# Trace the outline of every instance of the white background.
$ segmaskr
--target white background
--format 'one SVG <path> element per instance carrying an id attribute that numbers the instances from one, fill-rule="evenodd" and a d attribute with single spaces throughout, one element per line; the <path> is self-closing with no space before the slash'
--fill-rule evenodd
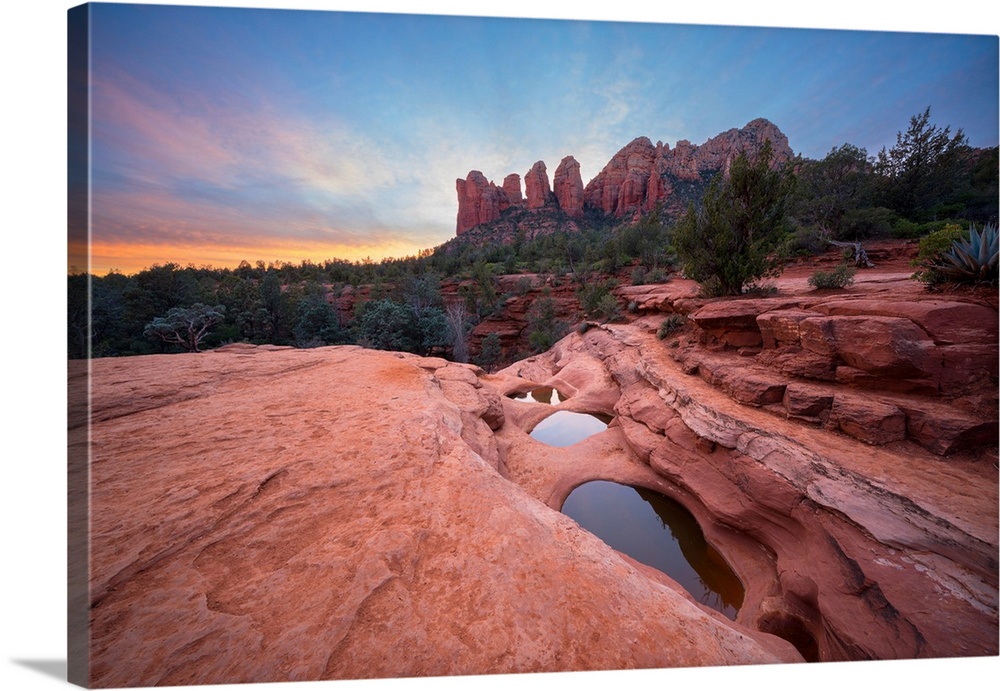
<path id="1" fill-rule="evenodd" d="M 0 336 L 3 392 L 0 405 L 3 501 L 2 582 L 0 688 L 19 690 L 64 688 L 66 652 L 65 597 L 66 534 L 65 373 L 65 89 L 66 11 L 75 4 L 53 0 L 21 0 L 7 4 L 0 26 L 0 49 L 3 53 L 0 112 L 4 124 L 0 158 L 3 253 Z M 811 2 L 789 7 L 771 0 L 741 3 L 711 0 L 624 10 L 621 3 L 566 2 L 506 0 L 488 5 L 454 1 L 402 2 L 315 0 L 249 2 L 190 0 L 186 4 L 462 14 L 767 26 L 813 27 L 986 34 L 997 35 L 999 26 L 996 4 L 980 0 L 894 3 L 896 10 L 881 8 L 889 3 L 842 1 L 816 9 Z M 701 670 L 674 670 L 395 681 L 319 682 L 306 684 L 230 685 L 211 687 L 223 691 L 262 689 L 500 689 L 515 684 L 525 690 L 573 684 L 586 688 L 613 685 L 691 686 L 732 684 L 752 688 L 804 684 L 817 689 L 872 688 L 883 685 L 916 689 L 936 689 L 1000 678 L 1000 658 L 962 660 L 773 666 Z"/>

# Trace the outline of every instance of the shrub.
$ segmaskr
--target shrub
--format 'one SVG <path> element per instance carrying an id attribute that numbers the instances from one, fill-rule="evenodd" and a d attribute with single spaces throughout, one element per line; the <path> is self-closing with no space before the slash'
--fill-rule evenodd
<path id="1" fill-rule="evenodd" d="M 647 283 L 654 284 L 660 284 L 668 282 L 669 276 L 667 272 L 662 268 L 655 268 L 647 275 Z"/>
<path id="2" fill-rule="evenodd" d="M 635 267 L 632 271 L 631 276 L 631 283 L 634 287 L 646 284 L 647 271 L 645 267 L 640 265 Z"/>
<path id="3" fill-rule="evenodd" d="M 693 204 L 674 231 L 674 247 L 687 275 L 701 284 L 702 290 L 711 295 L 740 295 L 745 286 L 765 277 L 776 275 L 783 264 L 780 251 L 786 234 L 785 210 L 788 197 L 795 181 L 791 167 L 785 166 L 775 170 L 772 166 L 773 152 L 770 141 L 766 141 L 758 155 L 751 160 L 743 152 L 733 161 L 727 179 L 719 174 L 711 182 L 699 210 Z"/>
<path id="4" fill-rule="evenodd" d="M 616 298 L 612 292 L 617 285 L 615 279 L 608 279 L 604 281 L 585 283 L 576 291 L 582 308 L 586 316 L 597 319 L 603 319 L 607 321 L 612 321 L 621 318 L 621 311 Z"/>
<path id="5" fill-rule="evenodd" d="M 841 223 L 842 229 L 834 239 L 841 240 L 860 240 L 872 238 L 884 238 L 892 235 L 894 223 L 898 220 L 898 215 L 890 209 L 878 207 L 853 210 L 845 214 Z"/>
<path id="6" fill-rule="evenodd" d="M 549 290 L 545 289 L 541 298 L 535 301 L 527 315 L 527 323 L 528 340 L 533 349 L 533 353 L 541 353 L 552 347 L 566 332 L 566 325 L 557 319 L 555 302 Z"/>
<path id="7" fill-rule="evenodd" d="M 613 294 L 607 292 L 599 301 L 595 310 L 595 315 L 607 321 L 618 321 L 622 319 L 622 313 L 618 302 Z"/>
<path id="8" fill-rule="evenodd" d="M 998 277 L 998 237 L 997 226 L 988 223 L 981 232 L 971 225 L 967 237 L 960 237 L 952 242 L 951 248 L 942 253 L 929 263 L 928 268 L 942 280 L 960 283 L 981 283 L 996 284 Z"/>
<path id="9" fill-rule="evenodd" d="M 686 324 L 686 319 L 683 315 L 677 314 L 671 314 L 670 316 L 666 317 L 660 326 L 657 332 L 657 336 L 661 341 L 669 335 L 682 328 Z"/>
<path id="10" fill-rule="evenodd" d="M 965 233 L 959 224 L 949 224 L 941 229 L 930 233 L 919 240 L 918 254 L 913 265 L 918 265 L 931 260 L 948 250 L 956 240 L 964 237 Z"/>
<path id="11" fill-rule="evenodd" d="M 966 235 L 958 224 L 950 224 L 939 230 L 926 235 L 919 241 L 917 257 L 913 260 L 912 265 L 921 268 L 912 277 L 929 284 L 940 283 L 944 279 L 931 268 L 931 264 L 951 248 L 954 243 Z"/>
<path id="12" fill-rule="evenodd" d="M 826 238 L 823 233 L 818 227 L 799 227 L 787 238 L 785 251 L 792 256 L 810 256 L 819 254 L 826 250 L 828 246 Z"/>
<path id="13" fill-rule="evenodd" d="M 496 332 L 490 332 L 483 340 L 481 346 L 479 355 L 474 358 L 472 362 L 490 373 L 502 356 L 502 351 L 499 336 Z"/>
<path id="14" fill-rule="evenodd" d="M 846 264 L 842 264 L 832 271 L 816 271 L 808 280 L 809 284 L 816 289 L 842 289 L 852 284 L 854 280 L 854 276 L 856 271 L 855 267 Z"/>

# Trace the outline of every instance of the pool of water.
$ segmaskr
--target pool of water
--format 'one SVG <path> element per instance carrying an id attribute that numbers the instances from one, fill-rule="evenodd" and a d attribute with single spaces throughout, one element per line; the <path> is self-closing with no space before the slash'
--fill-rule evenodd
<path id="1" fill-rule="evenodd" d="M 509 396 L 514 400 L 525 402 L 548 404 L 557 405 L 566 399 L 562 397 L 556 389 L 548 387 L 540 387 L 528 392 Z"/>
<path id="2" fill-rule="evenodd" d="M 734 619 L 743 602 L 744 592 L 742 584 L 719 553 L 706 542 L 700 527 L 691 514 L 679 503 L 653 491 L 606 481 L 592 481 L 578 487 L 569 494 L 561 511 L 612 547 L 640 562 L 664 572 L 680 584 L 698 601 Z"/>
<path id="3" fill-rule="evenodd" d="M 550 446 L 563 447 L 570 446 L 606 429 L 610 418 L 603 416 L 567 411 L 558 411 L 544 419 L 535 426 L 529 436 Z"/>

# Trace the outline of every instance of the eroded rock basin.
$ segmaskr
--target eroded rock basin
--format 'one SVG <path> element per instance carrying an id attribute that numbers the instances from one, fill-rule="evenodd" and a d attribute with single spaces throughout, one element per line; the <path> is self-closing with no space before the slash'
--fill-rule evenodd
<path id="1" fill-rule="evenodd" d="M 820 661 L 995 655 L 997 650 L 997 487 L 996 446 L 942 456 L 941 448 L 915 433 L 912 441 L 865 440 L 848 430 L 807 416 L 795 417 L 764 399 L 755 404 L 743 391 L 687 369 L 690 359 L 673 358 L 670 345 L 654 337 L 659 319 L 608 326 L 569 336 L 547 353 L 521 362 L 486 379 L 503 390 L 531 382 L 558 387 L 570 395 L 559 408 L 589 412 L 602 409 L 615 417 L 608 429 L 562 452 L 552 450 L 540 468 L 534 448 L 508 427 L 497 432 L 511 479 L 551 507 L 559 508 L 573 489 L 595 479 L 648 487 L 679 502 L 696 517 L 708 540 L 745 586 L 745 599 L 735 621 L 753 632 L 774 634 L 794 645 L 805 660 Z M 529 430 L 536 416 L 514 404 L 507 407 L 509 421 Z M 864 397 L 855 387 L 843 393 L 829 385 L 820 393 L 837 401 L 837 396 Z M 936 403 L 911 403 L 913 396 L 899 403 L 907 412 Z M 973 497 L 965 489 L 970 481 L 986 494 Z M 979 426 L 997 425 L 986 417 Z"/>

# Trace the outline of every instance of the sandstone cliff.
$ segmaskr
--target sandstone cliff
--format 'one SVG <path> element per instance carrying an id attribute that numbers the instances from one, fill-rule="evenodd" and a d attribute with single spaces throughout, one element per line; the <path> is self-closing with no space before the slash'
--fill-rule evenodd
<path id="1" fill-rule="evenodd" d="M 571 155 L 564 158 L 556 170 L 553 181 L 554 193 L 550 190 L 544 162 L 538 161 L 525 176 L 527 209 L 535 210 L 554 205 L 571 218 L 580 219 L 588 208 L 615 218 L 629 218 L 650 211 L 660 204 L 668 213 L 679 213 L 701 193 L 709 180 L 717 173 L 726 173 L 733 159 L 741 153 L 756 154 L 767 140 L 771 142 L 775 164 L 782 164 L 794 158 L 787 138 L 774 123 L 760 118 L 711 138 L 699 147 L 681 139 L 673 149 L 660 141 L 655 145 L 646 137 L 638 137 L 621 149 L 589 183 L 583 186 L 578 163 Z M 477 171 L 472 171 L 465 180 L 458 179 L 458 219 L 456 228 L 458 236 L 479 225 L 488 224 L 498 219 L 505 208 L 522 207 L 519 181 L 513 173 L 499 188 Z"/>

